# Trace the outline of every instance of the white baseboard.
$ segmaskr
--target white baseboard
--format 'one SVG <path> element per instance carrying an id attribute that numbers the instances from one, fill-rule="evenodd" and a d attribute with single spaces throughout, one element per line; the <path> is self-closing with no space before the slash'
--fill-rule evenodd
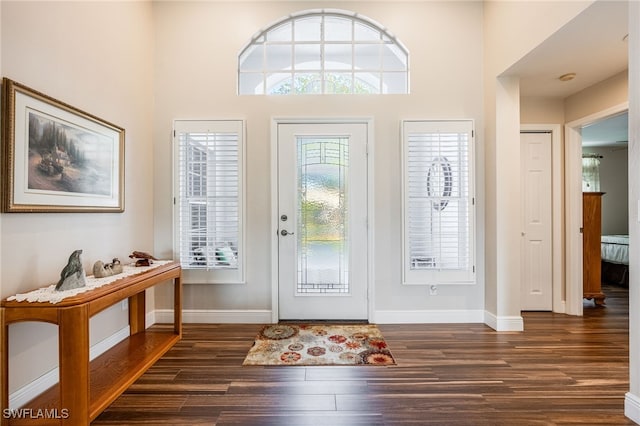
<path id="1" fill-rule="evenodd" d="M 409 324 L 416 323 L 420 324 L 425 323 L 482 323 L 484 318 L 483 311 L 477 310 L 448 310 L 428 311 L 424 310 L 394 311 L 375 311 L 375 322 L 379 324 Z"/>
<path id="2" fill-rule="evenodd" d="M 22 407 L 37 396 L 57 383 L 58 383 L 59 372 L 59 368 L 56 367 L 38 378 L 19 389 L 9 395 L 9 409 L 16 409 Z"/>
<path id="3" fill-rule="evenodd" d="M 146 313 L 145 320 L 145 328 L 147 328 L 156 323 L 156 314 L 155 316 L 156 310 L 149 312 Z M 173 317 L 172 316 L 171 322 L 173 321 Z"/>
<path id="4" fill-rule="evenodd" d="M 59 379 L 59 368 L 57 367 L 17 390 L 9 395 L 9 409 L 16 409 L 22 407 L 30 401 L 54 385 L 58 383 Z M 130 332 L 129 325 L 119 331 L 94 345 L 90 349 L 90 360 L 94 359 L 128 337 Z"/>
<path id="5" fill-rule="evenodd" d="M 638 424 L 640 424 L 640 397 L 635 395 L 630 392 L 625 394 L 624 411 L 625 416 L 633 421 Z"/>
<path id="6" fill-rule="evenodd" d="M 271 310 L 208 310 L 184 309 L 182 313 L 182 319 L 183 323 L 206 323 L 210 324 L 219 323 L 232 323 L 259 324 L 272 323 Z M 155 317 L 155 322 L 160 323 L 173 323 L 174 314 L 172 309 L 158 309 L 154 311 Z"/>
<path id="7" fill-rule="evenodd" d="M 490 312 L 486 311 L 484 313 L 484 323 L 488 326 L 492 328 L 497 331 L 524 331 L 524 322 L 522 316 L 504 316 L 498 317 Z"/>
<path id="8" fill-rule="evenodd" d="M 94 345 L 90 349 L 90 360 L 94 359 L 108 350 L 117 344 L 129 337 L 130 333 L 130 329 L 128 325 L 114 334 L 101 341 Z"/>

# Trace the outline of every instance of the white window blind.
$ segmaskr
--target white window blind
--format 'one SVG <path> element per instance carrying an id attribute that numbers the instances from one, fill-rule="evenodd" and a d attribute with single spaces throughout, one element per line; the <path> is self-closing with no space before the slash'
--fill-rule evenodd
<path id="1" fill-rule="evenodd" d="M 243 123 L 239 121 L 176 121 L 174 141 L 175 147 L 175 186 L 176 254 L 185 273 L 185 282 L 242 282 L 243 231 Z"/>
<path id="2" fill-rule="evenodd" d="M 404 248 L 403 253 L 403 280 L 407 284 L 468 283 L 474 281 L 474 225 L 472 121 L 404 121 L 403 126 L 403 220 Z"/>

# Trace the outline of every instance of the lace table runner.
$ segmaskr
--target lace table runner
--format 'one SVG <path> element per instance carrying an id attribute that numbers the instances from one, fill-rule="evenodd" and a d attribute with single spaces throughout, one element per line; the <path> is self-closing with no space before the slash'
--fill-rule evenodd
<path id="1" fill-rule="evenodd" d="M 56 284 L 41 288 L 25 293 L 20 293 L 8 298 L 7 301 L 48 302 L 53 304 L 58 303 L 66 298 L 74 296 L 112 283 L 122 278 L 138 274 L 172 262 L 170 259 L 165 261 L 155 261 L 150 266 L 136 267 L 131 264 L 127 264 L 123 265 L 123 272 L 119 274 L 101 278 L 96 278 L 93 276 L 87 276 L 86 281 L 87 285 L 83 287 L 62 291 L 55 291 Z"/>

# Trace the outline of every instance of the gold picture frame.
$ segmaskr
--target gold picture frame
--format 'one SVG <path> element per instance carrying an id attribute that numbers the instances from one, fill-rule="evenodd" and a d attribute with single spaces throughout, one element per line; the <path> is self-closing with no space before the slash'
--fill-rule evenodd
<path id="1" fill-rule="evenodd" d="M 124 153 L 125 133 L 124 129 L 5 77 L 2 81 L 2 128 L 1 132 L 2 154 L 1 170 L 2 176 L 2 212 L 124 212 Z"/>

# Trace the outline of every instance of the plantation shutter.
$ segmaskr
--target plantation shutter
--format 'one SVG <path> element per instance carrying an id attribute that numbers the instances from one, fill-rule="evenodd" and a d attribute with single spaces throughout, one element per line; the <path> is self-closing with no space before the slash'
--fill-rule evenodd
<path id="1" fill-rule="evenodd" d="M 408 121 L 403 123 L 403 187 L 404 283 L 411 284 L 467 283 L 474 281 L 474 250 L 473 227 L 474 221 L 472 157 L 472 123 L 468 121 Z"/>
<path id="2" fill-rule="evenodd" d="M 243 248 L 242 237 L 242 133 L 243 125 L 241 121 L 177 121 L 175 125 L 176 189 L 176 221 L 177 225 L 176 250 L 183 270 L 208 271 L 208 275 L 201 274 L 197 282 L 234 281 L 242 281 L 241 260 Z"/>

